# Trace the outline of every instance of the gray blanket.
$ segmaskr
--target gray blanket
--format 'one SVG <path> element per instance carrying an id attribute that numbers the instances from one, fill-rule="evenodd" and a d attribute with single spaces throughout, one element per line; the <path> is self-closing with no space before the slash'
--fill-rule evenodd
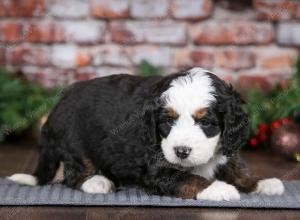
<path id="1" fill-rule="evenodd" d="M 199 207 L 228 207 L 251 208 L 287 208 L 300 209 L 300 181 L 288 181 L 284 182 L 286 190 L 283 196 L 272 196 L 250 195 L 242 194 L 240 201 L 222 202 L 215 202 L 200 200 L 196 200 L 173 198 L 169 197 L 148 195 L 141 190 L 132 188 L 131 189 L 123 188 L 120 189 L 115 193 L 103 195 L 99 194 L 90 194 L 84 193 L 78 190 L 74 190 L 58 184 L 54 185 L 40 186 L 31 187 L 19 185 L 4 179 L 0 179 L 0 205 L 54 205 L 99 206 L 155 206 L 178 207 L 190 206 Z"/>

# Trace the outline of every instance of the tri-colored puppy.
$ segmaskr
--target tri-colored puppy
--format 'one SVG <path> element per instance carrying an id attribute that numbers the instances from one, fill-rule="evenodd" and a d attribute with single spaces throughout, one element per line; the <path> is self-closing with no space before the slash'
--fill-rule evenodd
<path id="1" fill-rule="evenodd" d="M 60 101 L 53 110 L 42 129 L 40 144 L 41 149 L 39 163 L 33 176 L 25 174 L 16 174 L 8 178 L 14 181 L 27 185 L 47 184 L 52 182 L 58 169 L 62 165 L 64 174 L 62 183 L 68 186 L 79 188 L 88 193 L 109 193 L 119 186 L 137 186 L 144 189 L 149 193 L 169 196 L 220 201 L 221 200 L 235 200 L 240 198 L 240 192 L 253 192 L 270 195 L 281 194 L 285 191 L 281 181 L 275 178 L 269 179 L 259 179 L 249 174 L 239 157 L 238 149 L 246 142 L 248 130 L 248 117 L 241 107 L 243 103 L 238 93 L 230 86 L 210 72 L 200 68 L 194 68 L 179 73 L 163 77 L 146 77 L 126 75 L 115 75 L 73 84 L 64 91 Z"/>

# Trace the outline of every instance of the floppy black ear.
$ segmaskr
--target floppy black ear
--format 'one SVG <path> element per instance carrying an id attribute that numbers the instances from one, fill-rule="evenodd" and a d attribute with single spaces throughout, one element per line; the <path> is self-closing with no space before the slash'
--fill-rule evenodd
<path id="1" fill-rule="evenodd" d="M 216 94 L 218 110 L 219 110 L 221 114 L 222 126 L 222 140 L 221 138 L 222 144 L 223 154 L 227 156 L 231 156 L 235 154 L 241 146 L 242 147 L 246 142 L 249 132 L 249 119 L 248 114 L 244 111 L 242 106 L 244 103 L 239 93 L 235 91 L 231 85 L 228 85 L 223 81 L 217 78 L 214 82 L 216 83 L 215 87 L 217 91 Z"/>
<path id="2" fill-rule="evenodd" d="M 155 113 L 153 110 L 150 110 L 146 111 L 143 117 L 144 117 L 145 127 L 141 128 L 140 128 L 143 133 L 143 138 L 147 138 L 147 142 L 150 142 L 152 145 L 157 143 L 158 139 L 156 126 Z"/>
<path id="3" fill-rule="evenodd" d="M 156 78 L 156 79 L 153 84 L 147 92 L 148 95 L 143 98 L 144 107 L 143 105 L 143 113 L 145 121 L 147 128 L 144 132 L 150 134 L 152 142 L 156 144 L 160 141 L 161 137 L 158 131 L 158 127 L 157 122 L 159 114 L 161 109 L 164 105 L 165 99 L 164 101 L 161 97 L 162 93 L 168 89 L 172 80 L 180 76 L 185 75 L 183 73 L 179 73 L 175 74 L 172 74 L 168 76 Z"/>
<path id="4" fill-rule="evenodd" d="M 145 98 L 144 103 L 144 105 L 142 111 L 142 116 L 144 123 L 144 127 L 139 127 L 139 129 L 142 133 L 142 137 L 146 139 L 146 141 L 151 143 L 152 144 L 157 144 L 160 138 L 157 128 L 157 115 L 159 110 L 162 105 L 162 103 L 161 99 L 157 96 L 158 97 L 149 97 Z"/>

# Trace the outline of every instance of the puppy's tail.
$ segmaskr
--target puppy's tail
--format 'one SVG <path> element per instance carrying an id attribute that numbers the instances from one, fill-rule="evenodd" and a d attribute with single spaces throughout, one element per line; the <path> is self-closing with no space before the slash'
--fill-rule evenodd
<path id="1" fill-rule="evenodd" d="M 44 185 L 50 183 L 54 178 L 57 170 L 59 166 L 59 162 L 58 158 L 54 157 L 57 156 L 53 153 L 53 149 L 49 148 L 43 148 L 40 153 L 39 157 L 39 161 L 35 171 L 33 175 L 23 173 L 19 173 L 13 174 L 13 175 L 6 178 L 6 179 L 10 180 L 19 184 L 31 186 L 40 185 Z"/>
<path id="2" fill-rule="evenodd" d="M 23 173 L 19 173 L 13 174 L 13 175 L 6 178 L 6 179 L 10 180 L 19 184 L 31 186 L 42 185 L 48 184 L 48 183 L 52 182 L 59 167 L 59 160 L 54 153 L 52 149 L 42 149 L 39 160 L 38 165 L 33 175 Z"/>
<path id="3" fill-rule="evenodd" d="M 52 148 L 43 148 L 40 153 L 39 157 L 39 161 L 35 171 L 33 175 L 23 173 L 19 173 L 13 174 L 13 175 L 6 178 L 7 179 L 12 181 L 23 185 L 34 186 L 39 184 L 40 185 L 44 185 L 49 183 L 52 182 L 59 167 L 59 160 L 54 152 Z"/>
<path id="4" fill-rule="evenodd" d="M 31 186 L 34 186 L 38 184 L 37 178 L 34 176 L 29 174 L 17 173 L 18 174 L 13 174 L 13 175 L 6 178 L 6 179 L 10 180 L 19 184 Z"/>
<path id="5" fill-rule="evenodd" d="M 46 129 L 44 129 L 41 134 L 40 146 L 39 159 L 38 164 L 35 171 L 33 175 L 28 174 L 20 173 L 15 174 L 9 177 L 7 177 L 7 179 L 23 185 L 34 186 L 39 184 L 40 185 L 44 185 L 52 182 L 58 169 L 60 164 L 60 160 L 59 155 L 55 147 L 57 145 L 54 139 L 44 134 L 46 133 Z"/>

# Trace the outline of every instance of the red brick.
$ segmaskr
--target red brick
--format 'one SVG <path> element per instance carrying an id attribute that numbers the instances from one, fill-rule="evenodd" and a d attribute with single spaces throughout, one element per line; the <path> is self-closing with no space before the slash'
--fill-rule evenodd
<path id="1" fill-rule="evenodd" d="M 178 67 L 182 67 L 186 68 L 189 67 L 198 66 L 206 68 L 212 68 L 214 65 L 214 55 L 212 51 L 211 50 L 199 49 L 178 49 L 174 54 L 174 65 Z"/>
<path id="2" fill-rule="evenodd" d="M 172 0 L 171 12 L 173 17 L 177 19 L 197 20 L 209 17 L 212 13 L 213 9 L 213 4 L 211 0 L 188 0 L 190 1 L 182 0 L 174 0 L 173 2 Z"/>
<path id="3" fill-rule="evenodd" d="M 164 18 L 168 16 L 169 5 L 169 1 L 167 0 L 150 0 L 152 1 L 146 0 L 132 0 L 131 3 L 130 11 L 131 17 L 138 18 Z"/>
<path id="4" fill-rule="evenodd" d="M 274 88 L 273 87 L 268 80 L 266 76 L 256 75 L 252 75 L 248 74 L 250 75 L 241 75 L 239 78 L 239 84 L 238 82 L 239 88 L 240 90 L 245 91 L 256 88 L 258 88 L 265 91 L 270 91 Z"/>
<path id="5" fill-rule="evenodd" d="M 223 80 L 228 84 L 230 84 L 235 87 L 236 87 L 237 80 L 236 77 L 234 77 L 232 73 L 218 73 L 217 76 Z"/>
<path id="6" fill-rule="evenodd" d="M 212 70 L 212 73 L 219 77 L 220 79 L 224 80 L 227 84 L 231 84 L 232 86 L 236 87 L 237 80 L 238 78 L 238 74 L 232 74 L 232 72 L 225 69 L 221 69 L 215 68 Z M 208 70 L 211 70 L 209 67 Z"/>
<path id="7" fill-rule="evenodd" d="M 76 65 L 80 67 L 85 66 L 87 66 L 91 64 L 92 60 L 92 59 L 91 55 L 87 52 L 83 51 L 79 51 L 76 56 Z"/>
<path id="8" fill-rule="evenodd" d="M 299 19 L 300 17 L 300 2 L 299 2 L 296 8 L 295 13 L 295 17 Z"/>
<path id="9" fill-rule="evenodd" d="M 213 16 L 209 19 L 212 19 L 220 21 L 256 21 L 257 14 L 255 10 L 251 7 L 245 7 L 242 9 L 231 9 L 231 6 L 228 5 L 231 4 L 227 1 L 224 1 L 222 0 L 224 4 L 225 5 L 217 4 L 213 11 Z M 238 1 L 241 3 L 244 1 Z"/>
<path id="10" fill-rule="evenodd" d="M 77 69 L 74 74 L 74 80 L 77 81 L 83 81 L 92 79 L 96 77 L 96 73 L 94 69 L 92 68 L 84 68 L 82 69 Z"/>
<path id="11" fill-rule="evenodd" d="M 104 19 L 115 19 L 128 18 L 129 16 L 129 1 L 127 0 L 109 0 L 111 1 L 103 0 L 92 0 L 91 5 L 91 12 L 93 17 Z"/>
<path id="12" fill-rule="evenodd" d="M 278 25 L 277 38 L 277 42 L 281 45 L 290 46 L 294 46 L 299 47 L 300 45 L 300 26 L 299 22 L 282 22 Z"/>
<path id="13" fill-rule="evenodd" d="M 96 69 L 96 73 L 97 77 L 102 77 L 110 75 L 121 74 L 133 74 L 134 72 L 130 68 L 118 67 L 108 67 L 102 66 L 104 67 L 100 67 Z"/>
<path id="14" fill-rule="evenodd" d="M 23 37 L 22 34 L 22 26 L 20 23 L 10 22 L 6 22 L 1 25 L 2 34 L 2 38 L 1 40 L 8 43 L 16 43 L 21 41 Z"/>
<path id="15" fill-rule="evenodd" d="M 124 47 L 122 46 L 109 44 L 105 44 L 97 47 L 92 52 L 94 57 L 93 62 L 94 60 L 94 65 L 100 65 L 121 66 L 128 66 L 132 65 L 131 60 L 132 55 L 131 50 L 131 48 Z"/>
<path id="16" fill-rule="evenodd" d="M 49 64 L 49 51 L 47 48 L 41 47 L 18 46 L 17 46 L 12 48 L 11 48 L 9 52 L 8 53 L 8 61 L 10 64 L 17 65 L 28 65 L 45 66 Z"/>
<path id="17" fill-rule="evenodd" d="M 88 17 L 90 12 L 89 3 L 88 1 L 76 0 L 69 0 L 65 1 L 59 0 L 52 0 L 50 5 L 49 3 L 49 14 L 59 18 L 83 18 Z"/>
<path id="18" fill-rule="evenodd" d="M 62 69 L 75 68 L 77 65 L 77 57 L 78 49 L 76 46 L 72 45 L 55 45 L 54 47 L 53 45 L 52 56 L 52 64 Z"/>
<path id="19" fill-rule="evenodd" d="M 296 49 L 288 48 L 268 47 L 264 48 L 260 48 L 256 50 L 257 55 L 258 57 L 258 61 L 260 66 L 266 69 L 279 69 L 292 68 L 294 65 L 298 56 L 298 53 Z"/>
<path id="20" fill-rule="evenodd" d="M 259 19 L 269 20 L 274 21 L 291 19 L 294 15 L 297 3 L 296 1 L 290 0 L 275 0 L 277 1 L 271 0 L 254 0 L 253 2 L 254 8 L 258 11 L 257 15 Z"/>
<path id="21" fill-rule="evenodd" d="M 5 8 L 4 7 L 3 0 L 0 0 L 0 17 L 3 17 L 5 14 Z"/>
<path id="22" fill-rule="evenodd" d="M 0 47 L 0 65 L 1 65 L 5 64 L 6 60 L 6 50 L 5 49 Z"/>
<path id="23" fill-rule="evenodd" d="M 32 23 L 27 26 L 25 32 L 25 37 L 29 42 L 38 43 L 48 43 L 61 42 L 65 41 L 65 35 L 64 30 L 62 27 L 58 26 L 53 23 L 45 22 L 41 22 L 37 23 Z"/>
<path id="24" fill-rule="evenodd" d="M 89 44 L 102 42 L 104 41 L 105 31 L 106 27 L 104 22 L 86 21 L 68 21 L 70 22 L 55 23 L 58 25 L 64 30 L 66 41 L 70 42 L 74 42 L 82 44 Z"/>
<path id="25" fill-rule="evenodd" d="M 74 45 L 70 45 L 66 44 L 67 45 L 57 45 L 53 46 L 52 51 L 52 55 L 51 59 L 53 65 L 58 67 L 62 69 L 68 69 L 72 68 L 88 66 L 92 64 L 92 56 L 90 51 L 89 50 L 81 49 L 78 47 Z"/>
<path id="26" fill-rule="evenodd" d="M 186 43 L 186 28 L 184 24 L 178 23 L 158 21 L 157 22 L 149 21 L 137 22 L 132 21 L 128 22 L 113 22 L 111 25 L 111 30 L 112 38 L 113 42 L 130 44 L 141 43 L 152 43 L 167 44 L 182 45 Z"/>
<path id="27" fill-rule="evenodd" d="M 133 50 L 132 59 L 134 64 L 137 65 L 141 64 L 142 61 L 145 60 L 155 66 L 170 66 L 171 64 L 171 53 L 170 48 L 166 47 L 156 46 L 137 46 L 133 48 Z"/>
<path id="28" fill-rule="evenodd" d="M 59 85 L 63 85 L 67 84 L 69 78 L 74 75 L 74 71 L 72 70 L 64 71 L 66 70 L 55 69 L 49 68 L 29 67 L 24 67 L 23 66 L 22 71 L 28 80 L 33 81 L 45 87 L 50 88 Z"/>
<path id="29" fill-rule="evenodd" d="M 274 34 L 274 31 L 272 25 L 268 23 L 260 23 L 244 21 L 234 22 L 236 21 L 228 21 L 226 22 L 208 22 L 196 24 L 191 26 L 190 30 L 190 34 L 192 38 L 196 44 L 210 44 L 214 45 L 235 44 L 241 45 L 254 44 L 266 44 L 272 42 Z"/>
<path id="30" fill-rule="evenodd" d="M 33 17 L 44 15 L 45 9 L 45 1 L 43 0 L 8 0 L 7 9 L 7 13 L 9 16 L 16 17 Z"/>
<path id="31" fill-rule="evenodd" d="M 239 89 L 242 91 L 248 91 L 251 89 L 258 88 L 262 90 L 263 91 L 268 92 L 272 90 L 278 85 L 284 84 L 288 78 L 289 79 L 292 75 L 292 71 L 287 71 L 271 72 L 267 72 L 263 70 L 256 72 L 240 73 L 239 82 Z"/>
<path id="32" fill-rule="evenodd" d="M 222 50 L 218 52 L 217 51 L 216 60 L 216 66 L 218 67 L 225 68 L 231 70 L 235 70 L 247 69 L 251 68 L 255 66 L 255 55 L 252 51 L 245 50 L 225 49 L 227 50 Z"/>

